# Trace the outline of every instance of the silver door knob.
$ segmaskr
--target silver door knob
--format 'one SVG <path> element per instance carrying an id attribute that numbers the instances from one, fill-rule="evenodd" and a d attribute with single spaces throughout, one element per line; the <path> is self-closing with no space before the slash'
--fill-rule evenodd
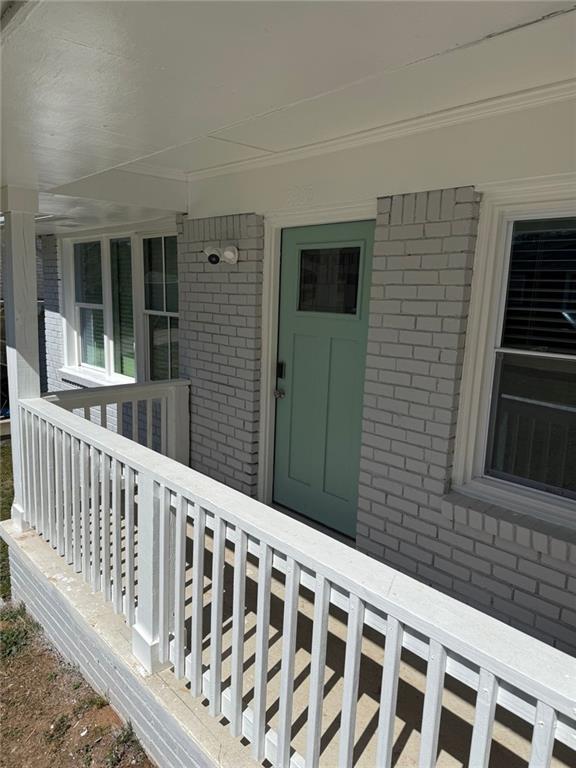
<path id="1" fill-rule="evenodd" d="M 275 399 L 281 399 L 285 397 L 285 393 L 284 391 L 279 389 L 275 389 L 273 394 Z"/>

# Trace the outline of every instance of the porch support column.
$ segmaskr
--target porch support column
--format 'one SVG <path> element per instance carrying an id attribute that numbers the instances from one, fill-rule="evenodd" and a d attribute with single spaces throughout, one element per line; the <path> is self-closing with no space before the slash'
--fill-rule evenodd
<path id="1" fill-rule="evenodd" d="M 3 253 L 2 273 L 5 308 L 6 349 L 11 415 L 11 445 L 13 464 L 14 496 L 11 513 L 13 520 L 21 531 L 29 527 L 26 521 L 31 511 L 24 508 L 23 480 L 21 454 L 21 441 L 18 403 L 20 399 L 40 397 L 38 327 L 35 226 L 34 219 L 38 200 L 37 191 L 3 186 L 1 193 L 1 202 L 4 219 L 4 225 L 2 229 Z"/>
<path id="2" fill-rule="evenodd" d="M 138 605 L 136 611 L 136 621 L 132 628 L 132 652 L 149 675 L 168 665 L 159 661 L 159 601 L 160 579 L 160 548 L 159 544 L 160 528 L 160 500 L 155 492 L 154 483 L 151 477 L 141 472 L 138 481 Z"/>

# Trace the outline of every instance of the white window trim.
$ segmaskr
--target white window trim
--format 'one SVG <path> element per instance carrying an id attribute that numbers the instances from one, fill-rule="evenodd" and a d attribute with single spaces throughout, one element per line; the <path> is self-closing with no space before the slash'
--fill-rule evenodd
<path id="1" fill-rule="evenodd" d="M 453 467 L 453 489 L 491 503 L 550 522 L 576 529 L 576 503 L 572 500 L 510 482 L 486 476 L 484 471 L 495 360 L 503 320 L 510 255 L 512 222 L 519 220 L 573 216 L 576 209 L 575 179 L 566 173 L 555 182 L 517 184 L 508 188 L 501 185 L 485 190 L 482 204 L 473 275 Z M 563 355 L 548 355 L 556 359 Z"/>
<path id="2" fill-rule="evenodd" d="M 172 223 L 149 230 L 143 226 L 139 232 L 114 229 L 60 237 L 59 248 L 61 256 L 62 278 L 60 302 L 63 325 L 63 364 L 59 373 L 67 380 L 84 387 L 127 384 L 149 380 L 147 324 L 145 313 L 143 249 L 143 238 L 177 236 L 177 231 Z M 78 314 L 76 310 L 74 271 L 74 243 L 99 241 L 101 246 L 106 368 L 100 369 L 81 362 Z M 136 377 L 129 377 L 113 371 L 113 329 L 110 260 L 110 240 L 125 238 L 131 239 L 134 336 Z"/>

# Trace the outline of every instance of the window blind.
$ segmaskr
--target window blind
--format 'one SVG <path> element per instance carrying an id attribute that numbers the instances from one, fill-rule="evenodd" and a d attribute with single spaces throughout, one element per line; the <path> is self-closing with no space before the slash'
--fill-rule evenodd
<path id="1" fill-rule="evenodd" d="M 514 223 L 507 293 L 501 347 L 572 355 L 576 355 L 576 217 L 557 219 L 548 219 Z"/>

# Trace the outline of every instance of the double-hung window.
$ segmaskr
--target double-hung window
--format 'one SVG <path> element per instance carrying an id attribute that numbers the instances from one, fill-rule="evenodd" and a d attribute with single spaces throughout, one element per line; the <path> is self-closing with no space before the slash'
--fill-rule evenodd
<path id="1" fill-rule="evenodd" d="M 486 201 L 476 254 L 453 472 L 454 485 L 462 491 L 498 505 L 539 516 L 558 523 L 575 524 L 576 476 L 576 220 L 573 200 L 513 203 L 506 200 Z"/>
<path id="2" fill-rule="evenodd" d="M 144 278 L 144 309 L 147 339 L 148 361 L 148 375 L 150 379 L 168 379 L 177 377 L 179 364 L 178 333 L 178 294 L 177 249 L 176 236 L 143 238 Z"/>
<path id="3" fill-rule="evenodd" d="M 512 227 L 507 286 L 499 345 L 495 351 L 495 366 L 485 471 L 487 475 L 564 496 L 576 499 L 576 218 L 515 221 Z"/>
<path id="4" fill-rule="evenodd" d="M 132 271 L 132 242 L 130 237 L 101 238 L 73 243 L 73 257 L 72 262 L 74 315 L 71 326 L 75 329 L 75 340 L 68 352 L 68 365 L 79 370 L 81 375 L 94 378 L 135 377 L 135 358 Z"/>

